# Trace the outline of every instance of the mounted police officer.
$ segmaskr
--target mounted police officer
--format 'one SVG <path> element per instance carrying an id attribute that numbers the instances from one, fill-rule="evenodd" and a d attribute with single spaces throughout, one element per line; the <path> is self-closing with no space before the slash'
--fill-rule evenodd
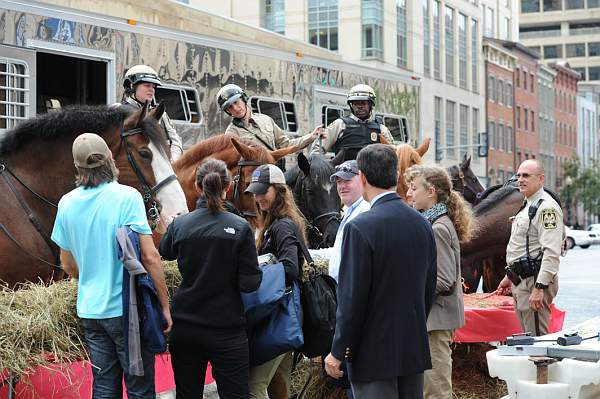
<path id="1" fill-rule="evenodd" d="M 550 306 L 558 290 L 558 272 L 564 233 L 563 215 L 559 204 L 544 188 L 544 168 L 539 160 L 529 159 L 521 164 L 516 175 L 520 192 L 525 195 L 525 201 L 522 208 L 513 219 L 510 239 L 507 247 L 506 260 L 508 265 L 506 269 L 507 275 L 498 286 L 497 293 L 506 294 L 512 291 L 516 313 L 524 332 L 529 332 L 537 336 L 547 334 L 550 320 Z"/>
<path id="2" fill-rule="evenodd" d="M 297 151 L 304 149 L 314 142 L 320 133 L 323 134 L 320 126 L 315 128 L 313 132 L 298 138 L 290 139 L 286 134 L 275 122 L 270 116 L 263 114 L 252 112 L 251 108 L 248 104 L 248 97 L 241 87 L 234 84 L 227 84 L 221 88 L 217 94 L 217 102 L 220 109 L 234 118 L 226 129 L 226 133 L 236 134 L 241 137 L 249 138 L 272 151 L 278 149 L 288 147 L 293 145 L 297 147 Z"/>
<path id="3" fill-rule="evenodd" d="M 123 85 L 125 90 L 124 94 L 124 98 L 120 105 L 130 108 L 133 111 L 140 109 L 146 101 L 152 106 L 155 101 L 154 99 L 156 87 L 162 84 L 155 70 L 149 66 L 140 64 L 132 67 L 127 70 L 124 77 Z M 182 141 L 172 124 L 166 112 L 164 112 L 161 117 L 160 123 L 167 135 L 167 140 L 171 150 L 171 161 L 176 161 L 183 153 Z"/>
<path id="4" fill-rule="evenodd" d="M 388 128 L 379 121 L 375 119 L 373 112 L 375 104 L 376 96 L 373 88 L 365 84 L 358 84 L 351 88 L 347 95 L 347 102 L 351 111 L 351 115 L 337 119 L 328 126 L 328 137 L 321 144 L 322 148 L 325 152 L 332 151 L 337 155 L 340 151 L 345 150 L 348 154 L 343 158 L 348 159 L 355 159 L 358 151 L 369 144 L 380 143 L 380 133 L 391 143 L 393 143 L 393 138 Z M 322 149 L 315 145 L 311 151 L 317 152 Z"/>

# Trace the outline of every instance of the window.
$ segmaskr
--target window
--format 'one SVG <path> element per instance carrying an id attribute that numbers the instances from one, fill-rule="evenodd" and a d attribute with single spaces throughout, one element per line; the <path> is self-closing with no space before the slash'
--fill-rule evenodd
<path id="1" fill-rule="evenodd" d="M 454 38 L 454 11 L 451 7 L 445 6 L 445 49 L 446 57 L 445 61 L 446 75 L 446 83 L 454 84 L 454 49 L 455 45 Z"/>
<path id="2" fill-rule="evenodd" d="M 600 56 L 600 42 L 589 42 L 588 45 L 588 56 Z"/>
<path id="3" fill-rule="evenodd" d="M 460 107 L 459 121 L 460 129 L 460 134 L 459 139 L 460 143 L 459 154 L 459 158 L 462 159 L 465 154 L 470 154 L 470 149 L 467 147 L 469 143 L 468 131 L 468 127 L 469 107 L 461 104 Z"/>
<path id="4" fill-rule="evenodd" d="M 488 140 L 490 147 L 496 148 L 496 137 L 495 126 L 495 122 L 491 121 L 489 121 L 488 126 Z"/>
<path id="5" fill-rule="evenodd" d="M 493 76 L 489 76 L 488 79 L 488 101 L 496 101 L 496 95 L 495 90 L 496 88 L 495 83 L 495 79 Z"/>
<path id="6" fill-rule="evenodd" d="M 344 116 L 350 115 L 350 109 L 345 107 L 332 106 L 328 105 L 324 105 L 322 108 L 322 117 L 325 116 L 325 125 L 328 126 L 334 121 Z"/>
<path id="7" fill-rule="evenodd" d="M 503 20 L 503 33 L 501 38 L 505 40 L 510 40 L 512 35 L 511 32 L 511 22 L 510 18 L 504 17 Z"/>
<path id="8" fill-rule="evenodd" d="M 566 9 L 583 9 L 584 7 L 584 0 L 566 0 L 565 3 Z"/>
<path id="9" fill-rule="evenodd" d="M 497 84 L 497 101 L 499 104 L 503 104 L 505 102 L 503 98 L 504 94 L 504 83 L 502 80 L 498 79 Z"/>
<path id="10" fill-rule="evenodd" d="M 513 97 L 513 91 L 512 84 L 507 82 L 506 86 L 505 98 L 507 107 L 512 107 L 513 103 L 512 99 Z"/>
<path id="11" fill-rule="evenodd" d="M 472 126 L 471 136 L 473 139 L 473 144 L 478 144 L 479 142 L 479 109 L 475 108 L 473 108 L 473 116 L 471 120 Z M 471 153 L 473 156 L 473 158 L 479 158 L 479 148 L 477 147 L 471 147 Z"/>
<path id="12" fill-rule="evenodd" d="M 503 184 L 503 183 L 505 179 L 505 174 L 504 170 L 500 169 L 499 168 L 496 183 L 499 184 Z"/>
<path id="13" fill-rule="evenodd" d="M 468 17 L 461 13 L 459 15 L 459 68 L 459 84 L 462 89 L 467 89 L 467 25 Z"/>
<path id="14" fill-rule="evenodd" d="M 362 0 L 362 58 L 372 58 L 383 59 L 383 0 Z"/>
<path id="15" fill-rule="evenodd" d="M 309 0 L 308 7 L 308 15 L 309 43 L 334 51 L 338 51 L 338 0 Z"/>
<path id="16" fill-rule="evenodd" d="M 409 139 L 408 124 L 408 120 L 404 117 L 398 115 L 388 114 L 376 114 L 376 116 L 383 120 L 383 124 L 388 128 L 395 141 L 406 143 Z"/>
<path id="17" fill-rule="evenodd" d="M 527 72 L 525 71 L 523 71 L 523 89 L 526 90 L 527 90 Z"/>
<path id="18" fill-rule="evenodd" d="M 533 74 L 530 74 L 530 89 L 531 93 L 534 93 L 535 91 L 535 79 Z"/>
<path id="19" fill-rule="evenodd" d="M 588 79 L 589 81 L 600 80 L 600 67 L 589 67 L 588 70 Z"/>
<path id="20" fill-rule="evenodd" d="M 562 0 L 543 0 L 544 11 L 546 12 L 551 11 L 560 11 L 562 8 Z"/>
<path id="21" fill-rule="evenodd" d="M 495 33 L 494 24 L 494 10 L 490 7 L 486 8 L 485 31 L 484 36 L 493 37 L 494 37 L 494 31 Z"/>
<path id="22" fill-rule="evenodd" d="M 516 120 L 517 128 L 521 129 L 521 109 L 518 105 L 516 108 Z"/>
<path id="23" fill-rule="evenodd" d="M 193 123 L 201 123 L 202 116 L 198 94 L 196 89 L 191 87 L 168 85 L 164 84 L 156 88 L 155 96 L 157 101 L 165 104 L 166 109 L 168 109 L 169 116 L 171 120 Z"/>
<path id="24" fill-rule="evenodd" d="M 560 45 L 550 45 L 548 46 L 544 46 L 543 49 L 543 57 L 547 59 L 550 58 L 562 58 L 562 46 Z"/>
<path id="25" fill-rule="evenodd" d="M 424 75 L 429 77 L 431 73 L 430 66 L 430 56 L 431 52 L 430 43 L 430 27 L 429 8 L 430 0 L 422 0 L 423 24 L 423 34 L 424 56 L 423 60 L 424 66 Z"/>
<path id="26" fill-rule="evenodd" d="M 407 49 L 408 43 L 407 26 L 406 15 L 407 11 L 406 6 L 406 0 L 396 0 L 397 22 L 397 65 L 400 67 L 406 68 L 407 64 Z"/>
<path id="27" fill-rule="evenodd" d="M 512 127 L 508 126 L 506 128 L 507 143 L 507 147 L 506 148 L 507 152 L 512 152 L 513 140 L 513 131 Z"/>
<path id="28" fill-rule="evenodd" d="M 446 101 L 446 136 L 447 156 L 450 157 L 455 157 L 455 149 L 453 148 L 455 145 L 455 103 L 451 101 Z"/>
<path id="29" fill-rule="evenodd" d="M 496 141 L 495 146 L 500 150 L 505 150 L 505 134 L 504 124 L 500 123 L 498 123 L 498 127 L 497 125 L 498 131 L 496 137 Z"/>
<path id="30" fill-rule="evenodd" d="M 531 131 L 534 132 L 535 132 L 535 113 L 532 109 L 531 112 Z"/>
<path id="31" fill-rule="evenodd" d="M 540 0 L 521 0 L 521 12 L 524 13 L 529 13 L 540 12 Z"/>
<path id="32" fill-rule="evenodd" d="M 517 68 L 515 73 L 516 79 L 516 86 L 517 88 L 520 87 L 520 70 L 521 69 Z"/>
<path id="33" fill-rule="evenodd" d="M 435 155 L 436 161 L 442 160 L 442 151 L 440 150 L 441 144 L 442 115 L 442 99 L 438 97 L 434 97 L 434 131 L 435 149 L 436 153 Z"/>
<path id="34" fill-rule="evenodd" d="M 478 23 L 474 18 L 471 22 L 471 69 L 472 91 L 476 93 L 480 92 L 479 91 L 478 87 L 478 76 L 479 78 L 478 69 L 478 54 L 479 50 L 478 39 Z"/>
<path id="35" fill-rule="evenodd" d="M 433 25 L 433 46 L 434 68 L 434 78 L 441 81 L 441 68 L 440 43 L 441 39 L 440 8 L 440 1 L 434 0 L 433 5 L 432 13 Z"/>
<path id="36" fill-rule="evenodd" d="M 595 8 L 600 7 L 600 1 L 598 0 L 587 0 L 587 7 L 590 8 Z"/>
<path id="37" fill-rule="evenodd" d="M 524 117 L 524 121 L 523 126 L 525 131 L 529 130 L 528 129 L 528 110 L 526 109 L 523 110 Z"/>
<path id="38" fill-rule="evenodd" d="M 585 43 L 576 43 L 574 44 L 567 44 L 566 47 L 566 56 L 569 57 L 585 57 Z"/>
<path id="39" fill-rule="evenodd" d="M 261 113 L 270 116 L 281 129 L 288 132 L 295 132 L 298 130 L 297 123 L 297 119 L 295 110 L 295 106 L 293 102 L 286 102 L 271 98 L 259 97 L 250 97 L 249 101 L 253 112 Z"/>
<path id="40" fill-rule="evenodd" d="M 30 117 L 29 92 L 30 85 L 29 66 L 23 61 L 4 58 L 0 58 L 0 130 L 13 128 L 22 120 Z"/>
<path id="41" fill-rule="evenodd" d="M 263 7 L 263 26 L 264 28 L 280 34 L 285 34 L 285 0 L 264 0 Z"/>

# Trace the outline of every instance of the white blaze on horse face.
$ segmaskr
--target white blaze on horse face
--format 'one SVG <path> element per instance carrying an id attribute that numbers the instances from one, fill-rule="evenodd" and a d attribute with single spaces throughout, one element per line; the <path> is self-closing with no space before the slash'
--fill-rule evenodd
<path id="1" fill-rule="evenodd" d="M 178 180 L 175 179 L 164 186 L 155 194 L 157 200 L 161 206 L 161 217 L 160 224 L 157 229 L 159 233 L 169 225 L 176 215 L 188 213 L 187 202 L 182 188 Z M 150 141 L 149 147 L 153 154 L 151 166 L 153 170 L 156 184 L 158 184 L 175 173 L 170 162 L 164 154 Z"/>

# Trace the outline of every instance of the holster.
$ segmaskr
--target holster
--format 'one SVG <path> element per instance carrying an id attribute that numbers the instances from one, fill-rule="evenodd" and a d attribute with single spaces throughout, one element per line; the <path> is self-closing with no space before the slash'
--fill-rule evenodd
<path id="1" fill-rule="evenodd" d="M 505 270 L 507 278 L 516 286 L 520 285 L 521 279 L 519 276 L 515 271 L 513 267 L 513 265 L 505 266 Z"/>

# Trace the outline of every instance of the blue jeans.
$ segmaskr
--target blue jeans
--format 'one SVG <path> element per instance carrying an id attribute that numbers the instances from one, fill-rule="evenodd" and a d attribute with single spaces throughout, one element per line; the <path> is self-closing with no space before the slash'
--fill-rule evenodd
<path id="1" fill-rule="evenodd" d="M 123 375 L 128 396 L 132 399 L 155 399 L 154 368 L 154 354 L 144 350 L 142 345 L 142 356 L 144 371 L 144 376 L 132 376 L 128 374 L 126 351 L 124 344 L 123 317 L 104 319 L 81 319 L 92 365 L 93 379 L 93 399 L 122 399 Z"/>

